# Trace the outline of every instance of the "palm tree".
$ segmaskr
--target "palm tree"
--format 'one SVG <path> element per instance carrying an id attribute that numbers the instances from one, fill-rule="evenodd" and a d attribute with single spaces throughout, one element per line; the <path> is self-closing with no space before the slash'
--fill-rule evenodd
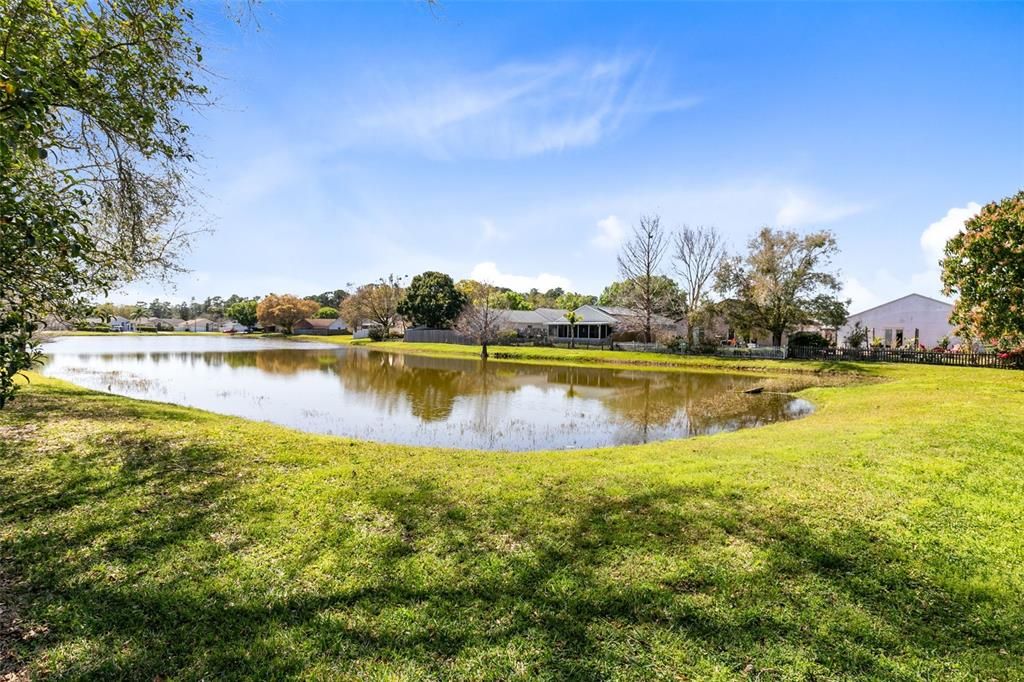
<path id="1" fill-rule="evenodd" d="M 570 328 L 570 348 L 574 348 L 575 330 L 577 324 L 582 321 L 582 316 L 573 311 L 566 313 L 565 318 Z"/>

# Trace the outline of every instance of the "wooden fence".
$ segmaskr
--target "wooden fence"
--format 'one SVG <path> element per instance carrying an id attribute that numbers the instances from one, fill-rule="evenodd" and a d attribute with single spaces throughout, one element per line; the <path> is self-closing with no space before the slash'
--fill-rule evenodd
<path id="1" fill-rule="evenodd" d="M 917 351 L 913 350 L 878 348 L 859 349 L 847 348 L 826 348 L 794 347 L 789 350 L 789 357 L 796 359 L 811 359 L 837 361 L 869 361 L 983 367 L 991 367 L 1013 369 L 1024 369 L 1024 361 L 1020 358 L 1002 358 L 996 353 Z"/>
<path id="2" fill-rule="evenodd" d="M 406 330 L 404 337 L 404 342 L 417 343 L 439 343 L 471 345 L 474 341 L 452 330 L 442 329 L 429 329 L 411 328 Z"/>

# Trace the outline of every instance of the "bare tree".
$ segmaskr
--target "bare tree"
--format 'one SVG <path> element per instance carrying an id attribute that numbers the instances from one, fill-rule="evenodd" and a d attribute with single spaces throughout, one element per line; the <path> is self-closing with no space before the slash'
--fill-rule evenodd
<path id="1" fill-rule="evenodd" d="M 694 322 L 702 318 L 706 310 L 706 299 L 726 255 L 723 239 L 716 228 L 700 226 L 693 228 L 684 225 L 675 236 L 674 243 L 675 247 L 673 269 L 680 278 L 685 299 L 683 310 L 687 326 L 687 344 L 692 347 Z"/>
<path id="2" fill-rule="evenodd" d="M 628 285 L 624 296 L 626 304 L 637 316 L 640 329 L 648 343 L 653 339 L 653 318 L 671 306 L 665 287 L 659 285 L 659 271 L 661 262 L 669 245 L 660 224 L 660 217 L 656 215 L 647 215 L 640 218 L 639 225 L 634 227 L 632 238 L 624 244 L 618 260 L 620 274 Z"/>
<path id="3" fill-rule="evenodd" d="M 476 290 L 454 325 L 456 331 L 474 340 L 481 345 L 481 358 L 486 359 L 488 355 L 488 344 L 497 337 L 504 311 L 493 307 L 492 300 L 494 291 L 491 285 L 483 283 Z"/>

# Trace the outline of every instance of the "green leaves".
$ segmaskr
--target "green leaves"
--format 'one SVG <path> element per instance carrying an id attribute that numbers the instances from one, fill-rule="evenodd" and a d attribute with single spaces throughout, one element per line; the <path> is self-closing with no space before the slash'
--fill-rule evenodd
<path id="1" fill-rule="evenodd" d="M 192 154 L 182 112 L 205 103 L 206 87 L 195 79 L 202 53 L 190 35 L 191 14 L 180 0 L 121 2 L 117 0 L 0 0 L 0 228 L 0 405 L 12 395 L 14 375 L 31 364 L 30 335 L 48 316 L 74 317 L 86 299 L 133 277 L 176 267 L 176 257 L 192 233 L 182 227 L 189 202 L 188 179 Z"/>
<path id="2" fill-rule="evenodd" d="M 942 262 L 944 290 L 947 295 L 959 294 L 950 320 L 956 324 L 960 335 L 1008 347 L 1024 345 L 1024 190 L 1015 195 L 986 205 L 978 215 L 965 222 L 964 230 L 947 242 Z"/>

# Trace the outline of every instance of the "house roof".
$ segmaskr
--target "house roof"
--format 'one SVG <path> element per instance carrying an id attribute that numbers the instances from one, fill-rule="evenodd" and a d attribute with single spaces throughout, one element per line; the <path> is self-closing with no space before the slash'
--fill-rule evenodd
<path id="1" fill-rule="evenodd" d="M 302 323 L 314 329 L 329 329 L 331 325 L 335 323 L 338 320 L 336 319 L 305 318 Z"/>
<path id="2" fill-rule="evenodd" d="M 568 311 L 564 309 L 549 308 L 545 308 L 536 308 L 533 312 L 540 316 L 545 320 L 551 322 L 563 317 Z"/>
<path id="3" fill-rule="evenodd" d="M 513 324 L 536 324 L 543 325 L 549 323 L 549 317 L 546 317 L 535 310 L 500 310 L 497 314 L 503 321 Z"/>
<path id="4" fill-rule="evenodd" d="M 912 293 L 886 302 L 850 315 L 850 318 L 874 311 L 889 305 L 909 298 L 919 298 L 930 302 L 939 304 L 948 308 L 953 308 L 951 303 L 916 293 Z"/>
<path id="5" fill-rule="evenodd" d="M 593 305 L 585 305 L 577 308 L 574 312 L 581 317 L 577 324 L 614 324 L 628 320 L 634 320 L 639 316 L 636 312 L 628 308 L 615 306 Z M 652 315 L 652 324 L 659 326 L 665 326 L 677 324 L 671 319 L 661 315 Z M 553 324 L 569 324 L 564 314 L 560 318 L 551 322 Z"/>

